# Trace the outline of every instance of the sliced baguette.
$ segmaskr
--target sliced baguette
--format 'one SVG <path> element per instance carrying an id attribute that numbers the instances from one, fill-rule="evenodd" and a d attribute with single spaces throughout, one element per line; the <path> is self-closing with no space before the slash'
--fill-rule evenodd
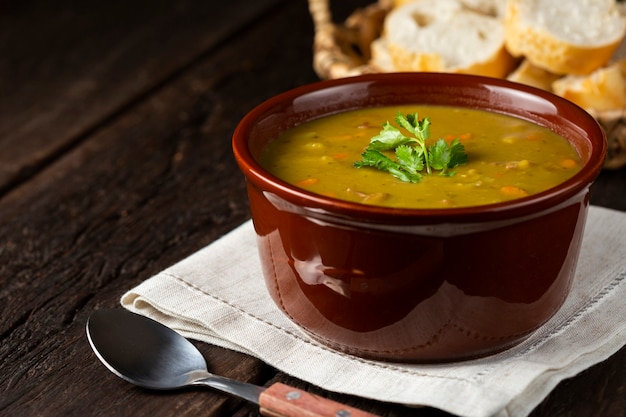
<path id="1" fill-rule="evenodd" d="M 386 16 L 383 32 L 390 60 L 395 71 L 428 71 L 468 73 L 500 77 L 505 76 L 512 68 L 514 61 L 504 47 L 504 29 L 502 20 L 494 16 L 483 14 L 465 6 L 461 0 L 415 0 L 394 9 Z"/>
<path id="2" fill-rule="evenodd" d="M 565 1 L 543 0 L 509 0 L 504 20 L 505 24 L 506 48 L 515 56 L 523 56 L 536 66 L 557 74 L 585 75 L 606 64 L 624 36 L 626 29 L 626 20 L 619 12 L 614 0 L 573 0 Z"/>
<path id="3" fill-rule="evenodd" d="M 506 10 L 507 0 L 460 0 L 465 7 L 472 9 L 482 14 L 499 17 L 503 16 Z M 396 8 L 415 1 L 417 0 L 391 0 L 391 6 Z M 386 3 L 389 0 L 378 0 Z"/>
<path id="4" fill-rule="evenodd" d="M 517 68 L 512 73 L 507 76 L 508 80 L 529 85 L 549 91 L 552 91 L 552 84 L 562 76 L 552 73 L 542 68 L 537 67 L 527 60 L 523 60 Z"/>
<path id="5" fill-rule="evenodd" d="M 382 36 L 372 42 L 370 46 L 370 52 L 371 56 L 370 65 L 378 72 L 393 72 L 397 69 L 395 67 L 389 51 L 388 42 Z"/>
<path id="6" fill-rule="evenodd" d="M 597 115 L 603 112 L 626 108 L 626 60 L 623 60 L 599 69 L 586 76 L 565 76 L 553 82 L 552 87 L 555 93 L 579 105 L 591 113 Z"/>
<path id="7" fill-rule="evenodd" d="M 396 8 L 412 2 L 415 0 L 392 0 L 392 7 Z"/>
<path id="8" fill-rule="evenodd" d="M 465 6 L 483 14 L 492 16 L 497 17 L 503 17 L 506 11 L 507 0 L 461 0 Z"/>

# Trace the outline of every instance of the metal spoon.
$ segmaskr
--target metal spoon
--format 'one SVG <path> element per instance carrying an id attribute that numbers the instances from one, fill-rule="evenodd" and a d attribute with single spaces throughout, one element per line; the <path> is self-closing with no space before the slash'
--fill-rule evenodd
<path id="1" fill-rule="evenodd" d="M 86 325 L 89 342 L 95 353 L 108 369 L 126 381 L 145 388 L 163 390 L 180 388 L 190 386 L 207 386 L 245 399 L 259 405 L 261 414 L 276 417 L 302 416 L 317 417 L 376 417 L 373 415 L 277 382 L 267 388 L 233 380 L 209 373 L 204 358 L 194 345 L 173 330 L 149 318 L 120 309 L 113 310 L 98 310 L 91 315 Z"/>

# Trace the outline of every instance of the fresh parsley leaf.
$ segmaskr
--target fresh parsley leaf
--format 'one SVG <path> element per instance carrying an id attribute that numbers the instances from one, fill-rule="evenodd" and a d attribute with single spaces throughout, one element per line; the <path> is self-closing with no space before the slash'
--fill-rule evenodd
<path id="1" fill-rule="evenodd" d="M 459 138 L 455 138 L 450 144 L 450 148 L 451 156 L 450 162 L 448 164 L 448 168 L 454 168 L 458 166 L 462 165 L 468 162 L 468 156 L 465 152 L 465 147 L 461 142 Z"/>
<path id="2" fill-rule="evenodd" d="M 400 145 L 395 149 L 396 157 L 398 162 L 403 168 L 412 173 L 416 174 L 424 169 L 424 155 L 421 148 L 412 147 L 407 145 Z"/>
<path id="3" fill-rule="evenodd" d="M 428 149 L 428 151 L 431 167 L 435 169 L 444 171 L 448 168 L 448 164 L 451 159 L 451 153 L 447 143 L 443 139 L 439 139 L 432 145 Z"/>
<path id="4" fill-rule="evenodd" d="M 415 137 L 405 136 L 400 129 L 386 122 L 379 134 L 371 138 L 370 143 L 362 155 L 362 160 L 354 163 L 355 168 L 372 167 L 391 173 L 395 177 L 403 181 L 416 183 L 420 181 L 422 177 L 421 171 L 425 170 L 429 174 L 434 170 L 440 171 L 440 175 L 451 176 L 456 173 L 449 170 L 466 163 L 468 158 L 463 145 L 458 138 L 449 143 L 441 138 L 427 148 L 426 141 L 430 136 L 430 121 L 427 117 L 420 120 L 417 113 L 404 115 L 398 111 L 395 119 L 396 123 Z M 395 150 L 396 162 L 381 152 Z"/>
<path id="5" fill-rule="evenodd" d="M 405 117 L 402 113 L 398 112 L 396 116 L 396 122 L 402 127 L 411 133 L 420 141 L 428 139 L 430 135 L 430 120 L 426 118 L 419 120 L 417 113 L 409 114 L 408 113 Z"/>
<path id="6" fill-rule="evenodd" d="M 367 166 L 376 168 L 380 170 L 389 172 L 395 177 L 405 182 L 417 183 L 421 179 L 421 175 L 417 173 L 406 172 L 399 163 L 389 158 L 380 151 L 367 148 L 362 155 L 362 160 L 354 163 L 355 167 L 359 168 Z"/>
<path id="7" fill-rule="evenodd" d="M 448 169 L 457 167 L 459 165 L 466 163 L 468 158 L 464 151 L 464 147 L 458 138 L 455 138 L 452 142 L 448 143 L 442 139 L 437 140 L 434 144 L 430 146 L 428 150 L 430 162 L 432 168 L 441 171 L 439 175 L 450 176 L 454 175 L 454 171 L 448 171 Z"/>
<path id="8" fill-rule="evenodd" d="M 392 150 L 401 145 L 416 141 L 416 139 L 405 136 L 399 129 L 388 122 L 386 122 L 379 134 L 371 138 L 370 143 L 370 148 L 381 151 Z"/>
<path id="9" fill-rule="evenodd" d="M 425 156 L 424 163 L 427 173 L 431 174 L 431 168 L 429 159 L 427 155 L 426 140 L 430 135 L 430 122 L 428 118 L 420 120 L 417 113 L 407 114 L 405 117 L 400 111 L 396 115 L 396 123 L 411 133 L 416 137 L 416 143 L 422 150 Z"/>

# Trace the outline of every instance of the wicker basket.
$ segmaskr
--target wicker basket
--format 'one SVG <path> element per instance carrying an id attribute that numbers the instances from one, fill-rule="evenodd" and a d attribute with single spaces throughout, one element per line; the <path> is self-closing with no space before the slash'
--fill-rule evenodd
<path id="1" fill-rule="evenodd" d="M 310 12 L 313 19 L 315 32 L 313 51 L 313 68 L 321 79 L 335 79 L 369 73 L 379 72 L 376 68 L 370 65 L 370 43 L 381 35 L 384 19 L 386 15 L 393 5 L 393 0 L 380 0 L 365 7 L 354 11 L 343 23 L 333 23 L 328 0 L 308 0 Z M 605 164 L 605 169 L 617 169 L 626 167 L 626 109 L 619 109 L 594 115 L 606 132 L 608 143 L 608 152 Z"/>

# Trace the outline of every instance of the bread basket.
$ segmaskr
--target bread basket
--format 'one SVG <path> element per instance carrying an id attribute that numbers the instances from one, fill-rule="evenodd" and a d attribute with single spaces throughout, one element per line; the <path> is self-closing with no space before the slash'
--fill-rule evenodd
<path id="1" fill-rule="evenodd" d="M 370 43 L 381 35 L 385 16 L 393 8 L 393 0 L 381 0 L 356 10 L 343 22 L 333 22 L 329 0 L 309 0 L 309 9 L 313 20 L 315 33 L 313 49 L 313 68 L 321 79 L 332 79 L 378 72 L 380 71 L 370 64 Z M 608 143 L 607 159 L 604 165 L 604 169 L 618 169 L 626 167 L 626 108 L 598 113 L 590 112 L 598 121 L 605 131 Z"/>

